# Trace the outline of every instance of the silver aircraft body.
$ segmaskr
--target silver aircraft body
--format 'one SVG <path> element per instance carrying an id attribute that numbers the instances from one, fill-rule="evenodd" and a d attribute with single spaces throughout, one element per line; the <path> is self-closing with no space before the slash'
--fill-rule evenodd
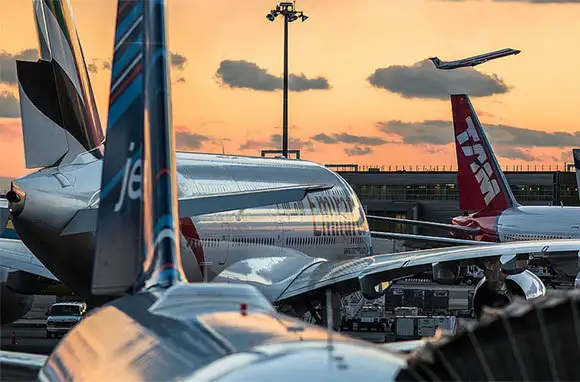
<path id="1" fill-rule="evenodd" d="M 487 62 L 487 61 L 511 55 L 517 55 L 522 51 L 509 48 L 503 49 L 487 53 L 458 60 L 450 61 L 442 61 L 437 57 L 433 57 L 429 58 L 434 64 L 437 69 L 448 70 L 465 67 L 472 67 Z"/>
<path id="2" fill-rule="evenodd" d="M 371 239 L 363 208 L 350 186 L 338 175 L 325 167 L 311 162 L 290 160 L 241 157 L 207 154 L 177 153 L 178 194 L 181 199 L 212 194 L 262 189 L 296 184 L 297 179 L 300 183 L 334 185 L 332 189 L 313 193 L 301 201 L 206 215 L 180 217 L 182 257 L 186 274 L 190 280 L 249 282 L 256 285 L 273 302 L 301 270 L 317 262 L 349 260 L 371 255 Z M 16 180 L 13 184 L 25 198 L 23 208 L 12 220 L 23 242 L 66 284 L 85 295 L 90 285 L 90 273 L 94 251 L 94 231 L 99 201 L 102 160 L 93 158 L 92 162 L 48 168 Z M 62 187 L 59 179 L 66 179 L 70 186 Z"/>

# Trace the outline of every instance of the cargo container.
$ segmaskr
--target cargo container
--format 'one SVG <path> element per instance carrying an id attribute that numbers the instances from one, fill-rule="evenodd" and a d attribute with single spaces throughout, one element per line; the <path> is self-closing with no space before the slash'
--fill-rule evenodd
<path id="1" fill-rule="evenodd" d="M 413 317 L 397 317 L 393 325 L 393 331 L 395 335 L 396 339 L 400 339 L 415 338 L 416 336 L 416 326 L 415 321 L 417 320 Z"/>

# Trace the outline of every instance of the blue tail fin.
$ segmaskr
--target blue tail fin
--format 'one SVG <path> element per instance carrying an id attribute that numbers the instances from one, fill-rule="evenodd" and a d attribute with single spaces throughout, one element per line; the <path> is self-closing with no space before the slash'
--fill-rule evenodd
<path id="1" fill-rule="evenodd" d="M 117 296 L 125 292 L 151 284 L 167 285 L 183 275 L 179 264 L 175 265 L 179 258 L 179 249 L 176 229 L 177 213 L 173 183 L 175 171 L 173 133 L 171 123 L 167 76 L 168 72 L 165 44 L 164 5 L 163 0 L 118 0 L 108 122 L 99 211 L 95 262 L 92 284 L 93 294 L 100 295 Z M 161 276 L 161 280 L 156 279 L 157 274 Z"/>
<path id="2" fill-rule="evenodd" d="M 147 41 L 146 58 L 145 104 L 147 117 L 145 133 L 145 151 L 146 165 L 144 173 L 144 185 L 145 195 L 144 202 L 146 217 L 151 217 L 151 220 L 145 220 L 145 242 L 147 246 L 143 283 L 146 288 L 155 287 L 167 288 L 176 283 L 186 281 L 181 264 L 178 230 L 178 216 L 177 193 L 175 186 L 177 182 L 176 171 L 174 134 L 171 115 L 171 103 L 168 57 L 166 46 L 165 11 L 165 0 L 148 0 L 146 14 Z"/>
<path id="3" fill-rule="evenodd" d="M 141 222 L 143 215 L 143 151 L 145 120 L 144 106 L 145 60 L 145 35 L 144 8 L 145 0 L 118 0 L 115 34 L 106 140 L 102 174 L 96 243 L 96 250 L 92 284 L 93 293 L 97 295 L 119 295 L 130 289 L 139 275 L 143 256 L 143 226 Z"/>

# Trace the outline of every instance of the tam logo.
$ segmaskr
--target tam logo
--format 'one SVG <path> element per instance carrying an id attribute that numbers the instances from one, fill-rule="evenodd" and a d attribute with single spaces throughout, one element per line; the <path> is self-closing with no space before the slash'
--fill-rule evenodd
<path id="1" fill-rule="evenodd" d="M 500 188 L 496 179 L 490 179 L 493 175 L 493 170 L 486 154 L 484 148 L 480 142 L 480 138 L 470 115 L 466 119 L 467 129 L 456 137 L 459 144 L 463 152 L 466 157 L 475 157 L 473 162 L 470 163 L 470 167 L 475 176 L 476 179 L 480 186 L 480 190 L 484 198 L 486 205 L 489 205 L 496 195 L 500 194 Z M 470 138 L 473 140 L 473 145 L 464 145 Z"/>
<path id="2" fill-rule="evenodd" d="M 119 195 L 119 199 L 114 207 L 114 211 L 116 212 L 120 211 L 124 203 L 126 196 L 133 200 L 141 198 L 142 192 L 142 159 L 140 156 L 136 158 L 128 157 L 126 162 L 121 191 Z M 129 146 L 129 153 L 133 152 L 135 147 L 134 142 L 131 142 Z"/>

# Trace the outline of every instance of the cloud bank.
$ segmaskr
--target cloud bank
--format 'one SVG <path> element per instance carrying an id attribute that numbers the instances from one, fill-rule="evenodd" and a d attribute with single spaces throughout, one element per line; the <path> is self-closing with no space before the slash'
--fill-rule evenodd
<path id="1" fill-rule="evenodd" d="M 282 77 L 270 74 L 266 69 L 260 68 L 257 64 L 243 60 L 225 60 L 221 62 L 216 74 L 218 82 L 224 86 L 261 91 L 275 91 L 283 88 L 283 81 Z M 302 74 L 289 74 L 289 90 L 297 92 L 312 90 L 327 90 L 331 88 L 327 79 L 321 76 L 313 78 L 309 78 Z"/>

